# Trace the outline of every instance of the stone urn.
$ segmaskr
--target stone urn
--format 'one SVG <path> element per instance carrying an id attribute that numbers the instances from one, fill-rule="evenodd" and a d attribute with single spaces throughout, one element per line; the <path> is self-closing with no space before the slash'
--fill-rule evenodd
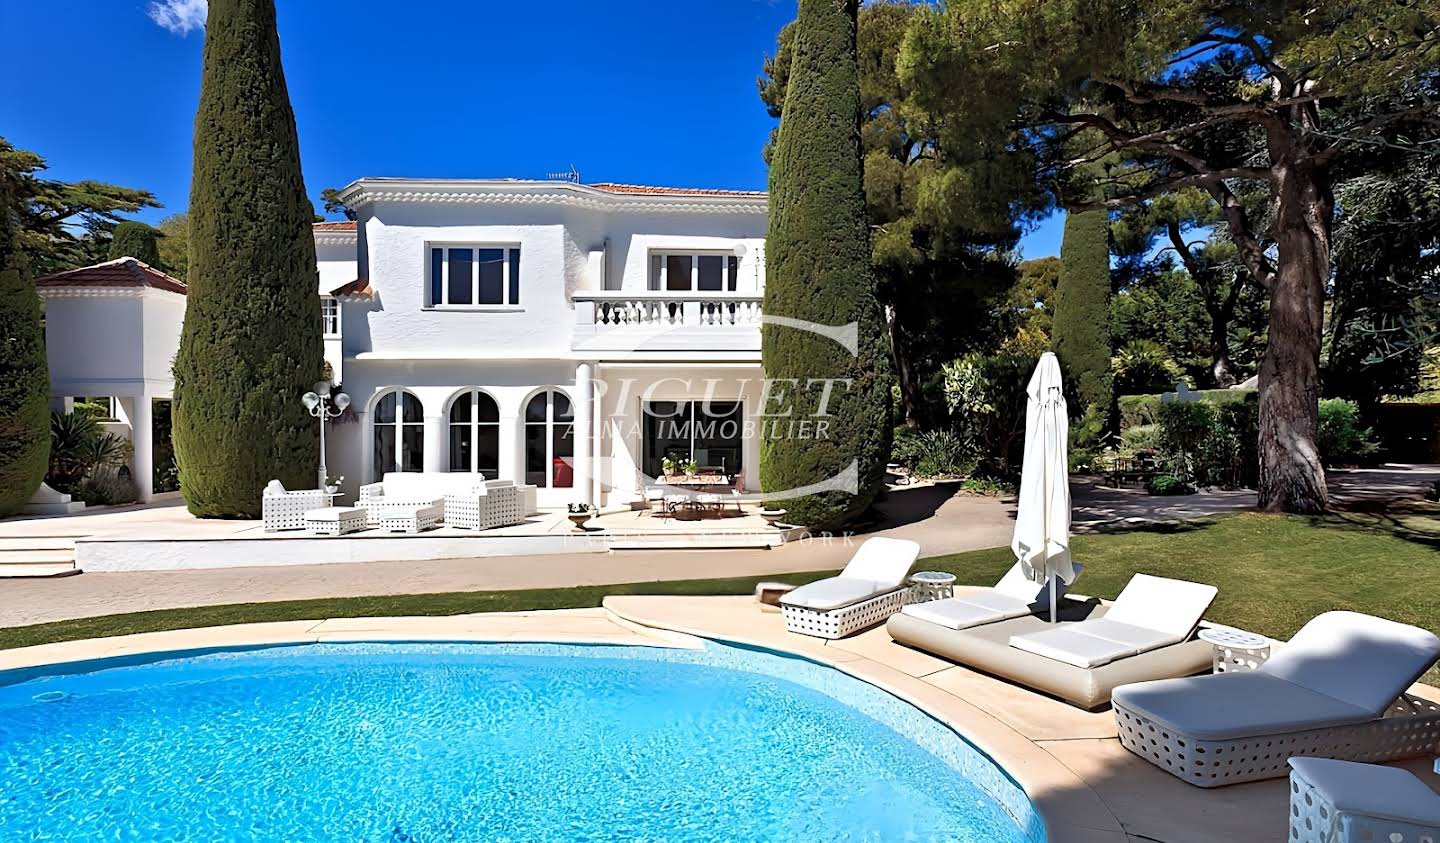
<path id="1" fill-rule="evenodd" d="M 773 527 L 780 523 L 788 511 L 784 509 L 766 509 L 760 510 L 759 515 L 765 520 L 767 524 Z"/>

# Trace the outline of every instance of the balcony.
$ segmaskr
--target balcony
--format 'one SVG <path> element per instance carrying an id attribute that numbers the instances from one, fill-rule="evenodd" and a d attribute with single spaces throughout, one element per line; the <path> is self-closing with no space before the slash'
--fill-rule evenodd
<path id="1" fill-rule="evenodd" d="M 573 347 L 577 350 L 643 354 L 647 352 L 712 352 L 758 358 L 763 295 L 750 293 L 716 292 L 663 292 L 583 291 L 574 293 L 576 319 Z"/>

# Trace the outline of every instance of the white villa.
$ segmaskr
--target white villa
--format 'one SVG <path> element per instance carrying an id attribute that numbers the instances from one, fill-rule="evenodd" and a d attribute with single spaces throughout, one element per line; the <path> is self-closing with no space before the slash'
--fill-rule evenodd
<path id="1" fill-rule="evenodd" d="M 327 361 L 353 409 L 328 429 L 328 471 L 345 477 L 345 492 L 392 471 L 470 472 L 536 486 L 542 508 L 577 502 L 606 505 L 635 501 L 665 459 L 718 469 L 754 489 L 759 444 L 752 431 L 761 405 L 760 322 L 767 206 L 765 193 L 522 180 L 440 180 L 369 178 L 353 182 L 340 193 L 358 221 L 314 225 Z M 184 286 L 132 259 L 37 280 L 46 304 L 52 390 L 57 405 L 77 396 L 113 396 L 115 426 L 135 443 L 133 472 L 144 500 L 153 497 L 153 421 L 173 392 L 170 370 L 183 313 Z"/>

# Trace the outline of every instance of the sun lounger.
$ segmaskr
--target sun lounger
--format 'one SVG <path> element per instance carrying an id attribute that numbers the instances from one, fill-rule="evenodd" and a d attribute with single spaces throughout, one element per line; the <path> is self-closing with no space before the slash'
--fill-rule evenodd
<path id="1" fill-rule="evenodd" d="M 1082 668 L 1088 669 L 1187 640 L 1218 592 L 1213 586 L 1140 574 L 1135 574 L 1103 617 L 1011 637 L 1011 647 Z"/>
<path id="2" fill-rule="evenodd" d="M 959 630 L 1042 612 L 1049 614 L 1049 586 L 1041 586 L 1030 580 L 1017 561 L 993 588 L 969 589 L 945 599 L 907 605 L 901 611 L 906 614 L 954 630 Z M 1058 587 L 1057 598 L 1064 597 L 1066 585 L 1057 579 L 1051 580 Z M 1077 576 L 1084 566 L 1076 565 Z"/>
<path id="3" fill-rule="evenodd" d="M 1316 616 L 1258 670 L 1125 685 L 1114 692 L 1114 706 L 1121 742 L 1131 751 L 1189 783 L 1206 787 L 1285 776 L 1290 757 L 1316 756 L 1355 761 L 1381 761 L 1440 753 L 1440 705 L 1404 693 L 1440 656 L 1440 639 L 1427 630 L 1357 613 L 1338 611 Z"/>
<path id="4" fill-rule="evenodd" d="M 830 639 L 839 638 L 882 622 L 905 604 L 906 580 L 920 549 L 914 541 L 877 537 L 865 541 L 839 575 L 802 586 L 786 594 L 780 602 L 787 629 L 792 632 Z"/>

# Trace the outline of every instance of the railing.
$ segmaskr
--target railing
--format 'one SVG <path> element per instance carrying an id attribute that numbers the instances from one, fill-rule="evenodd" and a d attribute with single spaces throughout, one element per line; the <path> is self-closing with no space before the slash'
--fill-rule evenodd
<path id="1" fill-rule="evenodd" d="M 758 327 L 761 321 L 762 309 L 762 295 L 721 292 L 656 292 L 588 291 L 575 293 L 577 327 L 596 333 L 627 328 L 659 330 L 691 328 Z"/>

